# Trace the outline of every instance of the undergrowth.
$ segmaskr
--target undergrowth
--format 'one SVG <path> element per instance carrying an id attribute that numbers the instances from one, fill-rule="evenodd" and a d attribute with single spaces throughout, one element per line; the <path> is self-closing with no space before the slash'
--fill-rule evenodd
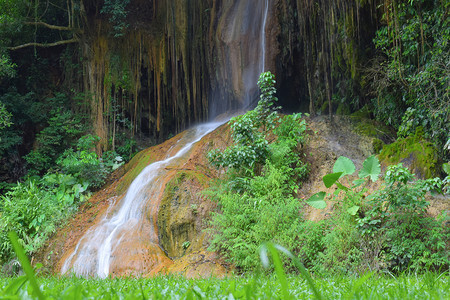
<path id="1" fill-rule="evenodd" d="M 80 204 L 90 197 L 92 191 L 99 188 L 104 182 L 108 174 L 117 168 L 123 163 L 121 157 L 112 152 L 106 153 L 103 158 L 99 158 L 92 150 L 97 137 L 86 135 L 79 139 L 76 149 L 68 148 L 57 160 L 57 167 L 43 176 L 30 176 L 23 183 L 19 183 L 4 195 L 0 195 L 0 262 L 3 266 L 3 272 L 14 273 L 17 265 L 13 257 L 12 246 L 7 237 L 9 230 L 18 233 L 19 241 L 24 247 L 27 254 L 32 255 L 39 249 L 62 222 L 75 212 Z"/>
<path id="2" fill-rule="evenodd" d="M 191 279 L 172 275 L 149 278 L 121 278 L 91 279 L 72 277 L 57 277 L 37 278 L 23 250 L 17 240 L 17 236 L 11 232 L 10 236 L 17 255 L 23 267 L 25 275 L 13 278 L 0 278 L 0 293 L 2 298 L 9 299 L 160 299 L 355 299 L 446 299 L 449 287 L 448 272 L 439 274 L 430 272 L 423 275 L 413 275 L 403 274 L 397 277 L 382 275 L 371 272 L 367 273 L 362 276 L 332 276 L 322 277 L 310 275 L 297 258 L 284 248 L 270 243 L 263 246 L 260 252 L 261 262 L 266 267 L 270 264 L 274 265 L 275 273 L 266 275 L 258 273 L 253 273 L 243 277 L 234 276 L 223 278 Z M 292 276 L 286 275 L 282 267 L 279 252 L 292 259 L 302 276 Z"/>
<path id="3" fill-rule="evenodd" d="M 242 273 L 255 271 L 259 265 L 258 249 L 263 242 L 273 242 L 290 250 L 311 270 L 317 274 L 362 274 L 368 270 L 376 272 L 387 272 L 397 274 L 407 271 L 420 272 L 447 270 L 449 266 L 448 245 L 450 234 L 447 215 L 441 214 L 437 219 L 427 215 L 428 203 L 425 198 L 426 192 L 448 192 L 448 179 L 431 178 L 426 180 L 417 180 L 414 175 L 400 164 L 389 167 L 384 177 L 384 183 L 379 190 L 369 193 L 368 186 L 379 179 L 381 172 L 379 159 L 373 155 L 365 160 L 355 179 L 356 167 L 349 158 L 341 157 L 336 160 L 332 173 L 325 175 L 323 179 L 326 188 L 334 188 L 334 193 L 328 195 L 324 192 L 318 192 L 305 202 L 296 197 L 297 191 L 308 172 L 308 166 L 302 162 L 302 145 L 304 141 L 306 124 L 299 114 L 288 116 L 277 116 L 273 109 L 276 99 L 273 88 L 274 78 L 270 73 L 263 73 L 260 78 L 261 100 L 255 109 L 230 121 L 234 144 L 222 152 L 216 150 L 209 154 L 210 161 L 217 166 L 225 168 L 226 174 L 213 185 L 206 194 L 218 202 L 218 210 L 212 214 L 210 231 L 215 235 L 210 248 L 218 251 Z M 327 208 L 326 199 L 332 201 L 333 207 L 329 217 L 319 222 L 306 221 L 301 214 L 307 204 L 319 209 Z M 296 271 L 290 260 L 282 260 L 287 271 Z"/>

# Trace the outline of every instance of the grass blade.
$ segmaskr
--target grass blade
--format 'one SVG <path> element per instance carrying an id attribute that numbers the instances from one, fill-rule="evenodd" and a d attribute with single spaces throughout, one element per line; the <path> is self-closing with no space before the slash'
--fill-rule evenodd
<path id="1" fill-rule="evenodd" d="M 8 234 L 15 252 L 22 267 L 33 289 L 34 294 L 38 297 L 39 300 L 41 300 L 45 299 L 45 298 L 40 289 L 36 279 L 35 276 L 34 272 L 28 259 L 24 251 L 24 250 L 18 241 L 18 237 L 16 233 L 12 231 Z"/>

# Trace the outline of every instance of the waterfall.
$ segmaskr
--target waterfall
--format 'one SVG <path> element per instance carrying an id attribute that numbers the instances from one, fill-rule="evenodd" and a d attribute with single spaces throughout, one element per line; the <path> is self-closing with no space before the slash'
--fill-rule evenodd
<path id="1" fill-rule="evenodd" d="M 110 264 L 120 264 L 120 261 L 114 261 L 115 253 L 120 249 L 122 241 L 133 239 L 141 240 L 135 245 L 142 256 L 149 256 L 153 259 L 157 258 L 155 265 L 166 259 L 164 253 L 158 244 L 158 238 L 156 230 L 143 230 L 145 226 L 155 227 L 155 224 L 149 224 L 146 217 L 150 216 L 151 220 L 156 220 L 157 208 L 146 212 L 145 208 L 151 200 L 157 197 L 161 190 L 164 176 L 168 173 L 166 169 L 169 165 L 177 164 L 181 158 L 185 157 L 194 144 L 204 136 L 218 127 L 223 122 L 217 122 L 200 125 L 189 130 L 188 134 L 177 143 L 184 144 L 176 154 L 165 159 L 149 165 L 134 179 L 121 202 L 120 208 L 113 214 L 106 214 L 101 222 L 96 226 L 92 228 L 81 238 L 72 254 L 66 259 L 61 270 L 63 274 L 70 271 L 80 276 L 97 276 L 105 279 L 110 273 Z M 143 245 L 142 240 L 146 240 Z"/>
<path id="2" fill-rule="evenodd" d="M 210 116 L 214 117 L 222 113 L 232 110 L 239 110 L 239 111 L 251 109 L 255 106 L 258 99 L 258 91 L 257 82 L 260 74 L 265 71 L 266 53 L 266 25 L 269 9 L 269 0 L 260 0 L 256 1 L 246 0 L 232 2 L 234 3 L 228 6 L 224 3 L 223 14 L 219 19 L 216 31 L 217 32 L 215 49 L 217 47 L 217 76 L 218 84 L 222 89 L 210 104 Z M 235 101 L 228 101 L 231 99 L 222 99 L 221 97 L 235 98 Z M 230 106 L 231 103 L 237 103 L 240 105 Z"/>
<path id="3" fill-rule="evenodd" d="M 260 59 L 260 68 L 259 73 L 265 72 L 265 62 L 266 56 L 265 58 L 266 52 L 266 33 L 265 35 L 267 17 L 268 13 L 269 4 L 268 3 L 269 0 L 265 0 L 264 3 L 264 10 L 263 21 L 261 27 L 261 32 L 260 36 L 261 36 L 260 40 L 261 46 L 260 45 L 261 51 L 261 55 L 262 59 Z"/>
<path id="4" fill-rule="evenodd" d="M 63 263 L 61 273 L 65 274 L 72 272 L 79 276 L 95 276 L 103 278 L 115 273 L 129 275 L 145 274 L 161 267 L 170 260 L 159 245 L 156 221 L 159 203 L 154 199 L 158 200 L 165 183 L 164 179 L 170 166 L 177 166 L 182 163 L 182 159 L 187 159 L 192 146 L 207 134 L 223 123 L 217 122 L 200 125 L 189 130 L 176 144 L 181 148 L 175 155 L 169 156 L 165 159 L 148 165 L 132 182 L 124 197 L 111 204 L 109 211 L 104 215 L 100 222 L 89 229 L 79 241 L 74 250 Z M 226 20 L 232 20 L 223 32 L 223 39 L 227 45 L 239 45 L 234 51 L 240 50 L 239 59 L 232 57 L 230 61 L 231 71 L 231 76 L 237 80 L 241 93 L 240 97 L 244 108 L 248 109 L 256 97 L 258 89 L 256 84 L 260 73 L 264 71 L 265 65 L 265 28 L 269 5 L 268 0 L 262 1 L 243 0 L 237 2 Z M 257 49 L 251 48 L 243 50 L 242 45 L 250 46 L 253 41 L 257 41 Z M 231 57 L 234 52 L 230 51 Z"/>

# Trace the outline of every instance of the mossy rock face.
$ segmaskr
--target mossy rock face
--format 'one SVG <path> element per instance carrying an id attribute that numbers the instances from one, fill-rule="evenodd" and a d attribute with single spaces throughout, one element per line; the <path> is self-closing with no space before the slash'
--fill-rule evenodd
<path id="1" fill-rule="evenodd" d="M 423 138 L 421 134 L 415 134 L 417 135 L 399 139 L 395 142 L 389 145 L 385 145 L 379 155 L 380 161 L 386 165 L 390 165 L 400 163 L 407 167 L 420 178 L 431 178 L 439 175 L 439 169 L 438 152 L 434 145 Z"/>
<path id="2" fill-rule="evenodd" d="M 340 103 L 337 108 L 336 113 L 336 115 L 350 115 L 350 107 L 344 103 Z"/>
<path id="3" fill-rule="evenodd" d="M 374 150 L 377 154 L 381 150 L 380 143 L 382 141 L 382 146 L 387 143 L 390 143 L 394 141 L 396 135 L 394 129 L 377 121 L 372 119 L 370 110 L 365 105 L 363 108 L 351 114 L 350 118 L 355 125 L 355 132 L 378 140 L 374 144 Z"/>
<path id="4" fill-rule="evenodd" d="M 170 258 L 178 258 L 193 251 L 201 250 L 203 246 L 204 234 L 201 234 L 205 224 L 204 221 L 210 210 L 209 203 L 202 198 L 200 191 L 205 188 L 208 180 L 204 174 L 196 171 L 179 171 L 167 184 L 161 202 L 159 209 L 157 222 L 159 241 L 161 246 Z"/>

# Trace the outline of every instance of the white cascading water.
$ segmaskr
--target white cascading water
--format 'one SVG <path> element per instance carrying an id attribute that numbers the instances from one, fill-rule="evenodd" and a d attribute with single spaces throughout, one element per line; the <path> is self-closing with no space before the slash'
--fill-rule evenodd
<path id="1" fill-rule="evenodd" d="M 255 104 L 254 102 L 255 96 L 258 92 L 257 83 L 260 74 L 265 71 L 266 42 L 266 37 L 265 30 L 269 6 L 269 0 L 264 0 L 264 4 L 262 8 L 258 2 L 257 6 L 254 5 L 255 3 L 251 1 L 249 3 L 249 13 L 253 14 L 256 13 L 260 13 L 259 18 L 254 18 L 260 22 L 260 31 L 254 34 L 258 34 L 254 38 L 259 41 L 259 45 L 256 46 L 257 54 L 254 56 L 257 57 L 257 61 L 250 62 L 248 66 L 242 70 L 243 74 L 244 88 L 244 94 L 243 109 L 246 110 L 254 108 Z"/>
<path id="2" fill-rule="evenodd" d="M 180 141 L 186 143 L 176 154 L 164 160 L 153 163 L 147 166 L 134 180 L 129 187 L 120 207 L 118 211 L 111 216 L 106 215 L 102 221 L 96 226 L 88 231 L 80 240 L 74 251 L 66 260 L 60 272 L 64 274 L 70 271 L 80 276 L 90 276 L 94 275 L 103 278 L 109 276 L 111 260 L 114 251 L 117 246 L 126 236 L 129 229 L 135 227 L 142 219 L 145 211 L 143 207 L 146 204 L 148 195 L 155 194 L 159 192 L 161 188 L 160 183 L 154 181 L 155 178 L 164 176 L 165 168 L 175 160 L 183 157 L 192 147 L 197 142 L 204 136 L 220 126 L 224 122 L 217 122 L 200 125 L 189 130 L 185 140 Z M 157 234 L 148 237 L 149 241 L 157 245 L 158 241 Z"/>
<path id="3" fill-rule="evenodd" d="M 200 125 L 188 130 L 187 134 L 177 142 L 181 148 L 178 152 L 162 161 L 155 162 L 149 165 L 134 179 L 120 203 L 118 209 L 113 211 L 116 203 L 112 203 L 109 210 L 100 222 L 87 231 L 79 241 L 73 252 L 64 262 L 61 270 L 61 274 L 73 273 L 79 276 L 95 276 L 104 278 L 110 275 L 113 264 L 117 265 L 121 255 L 131 255 L 136 252 L 157 261 L 150 263 L 151 267 L 158 265 L 158 258 L 166 255 L 159 245 L 156 225 L 157 207 L 151 207 L 152 198 L 158 197 L 161 191 L 162 182 L 169 165 L 176 165 L 178 161 L 188 154 L 193 145 L 204 136 L 225 122 L 217 122 Z M 259 54 L 255 56 L 259 60 L 252 63 L 252 69 L 243 77 L 245 89 L 244 97 L 250 99 L 255 90 L 258 77 L 265 67 L 265 27 L 268 11 L 268 0 L 265 0 L 260 19 Z M 127 249 L 125 244 L 131 239 L 137 242 L 137 247 L 133 245 L 133 249 Z M 250 103 L 244 98 L 243 104 L 248 107 Z M 249 1 L 246 6 L 252 5 L 254 1 Z M 139 264 L 150 264 L 147 260 Z M 145 226 L 146 235 L 142 233 Z"/>
<path id="4" fill-rule="evenodd" d="M 266 47 L 265 30 L 268 12 L 268 7 L 269 9 L 268 1 L 270 0 L 265 0 L 264 7 L 263 21 L 261 27 L 261 36 L 260 40 L 261 46 L 261 51 L 260 66 L 259 74 L 265 71 L 265 51 Z"/>

